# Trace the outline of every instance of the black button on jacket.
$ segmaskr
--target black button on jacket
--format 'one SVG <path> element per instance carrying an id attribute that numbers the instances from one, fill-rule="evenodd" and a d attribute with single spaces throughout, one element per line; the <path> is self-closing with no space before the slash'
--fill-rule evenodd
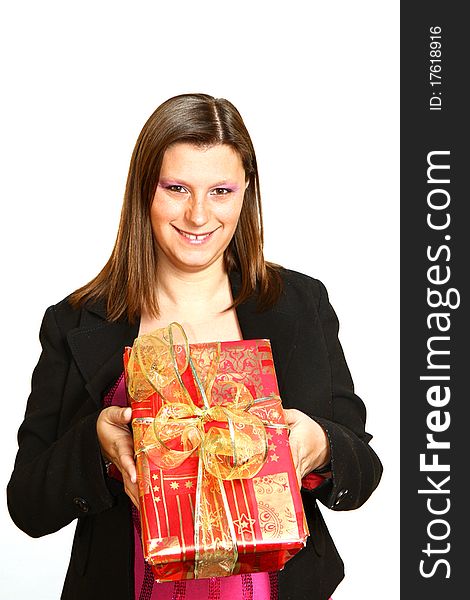
<path id="1" fill-rule="evenodd" d="M 70 563 L 62 595 L 63 600 L 104 600 L 134 600 L 133 579 L 133 532 L 130 514 L 130 502 L 120 483 L 106 477 L 95 428 L 104 395 L 123 371 L 122 356 L 124 347 L 132 344 L 138 332 L 139 323 L 132 325 L 125 321 L 111 323 L 107 321 L 103 303 L 97 302 L 76 311 L 66 299 L 46 311 L 40 331 L 42 354 L 33 374 L 31 391 L 24 420 L 18 434 L 19 448 L 8 490 L 8 504 L 11 516 L 19 528 L 34 537 L 52 533 L 78 518 Z M 326 430 L 331 446 L 332 477 L 314 491 L 303 490 L 302 495 L 311 536 L 305 549 L 288 562 L 279 579 L 281 600 L 327 600 L 343 577 L 343 565 L 317 506 L 317 499 L 332 510 L 350 510 L 363 505 L 377 485 L 382 471 L 380 461 L 369 444 L 371 437 L 365 430 L 365 406 L 353 390 L 353 384 L 337 337 L 338 323 L 322 282 L 298 273 L 283 269 L 284 291 L 276 306 L 258 314 L 254 298 L 237 307 L 237 315 L 244 339 L 267 338 L 271 340 L 276 371 L 284 408 L 298 408 L 313 418 Z M 239 288 L 239 274 L 233 273 L 230 278 L 234 296 Z"/>

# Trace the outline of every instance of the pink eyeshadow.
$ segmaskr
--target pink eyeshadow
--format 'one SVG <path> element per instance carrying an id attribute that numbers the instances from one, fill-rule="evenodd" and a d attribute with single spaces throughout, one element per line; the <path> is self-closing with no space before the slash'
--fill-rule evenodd
<path id="1" fill-rule="evenodd" d="M 187 184 L 176 180 L 161 178 L 158 183 L 158 187 L 166 187 L 174 185 L 179 186 L 187 187 Z M 222 188 L 228 188 L 231 192 L 235 192 L 239 191 L 240 187 L 239 185 L 229 183 L 228 181 L 224 183 L 220 183 L 210 187 L 211 189 Z"/>

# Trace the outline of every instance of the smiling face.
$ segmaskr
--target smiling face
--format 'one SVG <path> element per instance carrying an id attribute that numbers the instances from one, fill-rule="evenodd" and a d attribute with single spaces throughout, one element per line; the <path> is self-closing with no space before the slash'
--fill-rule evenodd
<path id="1" fill-rule="evenodd" d="M 230 145 L 220 144 L 205 148 L 186 143 L 177 143 L 167 149 L 164 155 L 159 180 L 150 213 L 153 232 L 158 245 L 158 258 L 161 265 L 169 264 L 178 269 L 187 272 L 200 271 L 218 262 L 223 265 L 223 254 L 234 234 L 242 207 L 245 189 L 248 183 L 245 179 L 245 173 L 240 156 Z"/>

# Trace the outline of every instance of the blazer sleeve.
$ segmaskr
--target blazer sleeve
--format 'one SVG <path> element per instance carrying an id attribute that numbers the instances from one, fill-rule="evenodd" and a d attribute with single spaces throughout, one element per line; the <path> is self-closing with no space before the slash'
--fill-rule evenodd
<path id="1" fill-rule="evenodd" d="M 377 455 L 369 444 L 372 436 L 365 431 L 366 411 L 364 403 L 354 392 L 353 382 L 338 337 L 339 324 L 335 312 L 330 304 L 325 286 L 317 280 L 320 290 L 318 305 L 318 317 L 329 362 L 331 378 L 331 418 L 324 418 L 314 414 L 308 415 L 320 424 L 326 433 L 330 444 L 332 478 L 328 479 L 319 487 L 309 492 L 332 510 L 351 510 L 359 507 L 367 500 L 379 483 L 382 472 L 382 465 Z"/>
<path id="2" fill-rule="evenodd" d="M 58 530 L 80 516 L 92 515 L 111 507 L 114 503 L 114 494 L 108 485 L 104 470 L 96 429 L 96 422 L 100 411 L 88 412 L 58 437 L 59 424 L 63 407 L 64 390 L 71 365 L 71 360 L 64 335 L 57 324 L 54 307 L 50 307 L 46 312 L 40 329 L 41 355 L 32 377 L 32 385 L 24 420 L 18 432 L 19 447 L 12 475 L 7 488 L 7 498 L 10 515 L 17 526 L 32 537 L 38 537 Z M 84 402 L 86 401 L 86 392 L 83 388 Z"/>

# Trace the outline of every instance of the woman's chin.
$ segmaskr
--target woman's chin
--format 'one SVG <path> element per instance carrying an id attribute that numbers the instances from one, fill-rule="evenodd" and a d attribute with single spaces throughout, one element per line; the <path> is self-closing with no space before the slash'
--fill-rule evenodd
<path id="1" fill-rule="evenodd" d="M 170 259 L 170 263 L 178 270 L 189 273 L 200 272 L 205 270 L 219 262 L 223 265 L 223 252 L 218 255 L 207 255 L 201 252 L 197 256 L 192 252 L 190 256 L 184 255 Z"/>

